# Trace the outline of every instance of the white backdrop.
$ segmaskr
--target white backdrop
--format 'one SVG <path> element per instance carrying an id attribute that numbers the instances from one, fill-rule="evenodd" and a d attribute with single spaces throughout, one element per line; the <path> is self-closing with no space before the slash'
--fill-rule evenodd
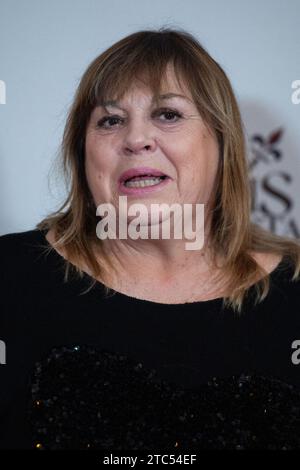
<path id="1" fill-rule="evenodd" d="M 251 178 L 255 196 L 253 203 L 253 219 L 282 235 L 300 236 L 300 88 L 292 90 L 292 83 L 300 79 L 300 0 L 226 0 L 153 0 L 149 2 L 145 0 L 51 0 L 0 0 L 0 234 L 30 230 L 50 211 L 57 207 L 64 193 L 59 183 L 48 188 L 48 174 L 60 142 L 66 114 L 81 75 L 92 60 L 114 42 L 128 34 L 141 29 L 169 26 L 184 28 L 196 36 L 212 56 L 218 61 L 230 78 L 240 105 L 249 143 L 249 157 L 252 167 Z M 291 98 L 294 91 L 294 104 Z"/>

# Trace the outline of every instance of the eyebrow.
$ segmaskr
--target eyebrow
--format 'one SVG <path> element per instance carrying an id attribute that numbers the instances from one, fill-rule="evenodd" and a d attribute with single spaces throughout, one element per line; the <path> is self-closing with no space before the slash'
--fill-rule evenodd
<path id="1" fill-rule="evenodd" d="M 172 93 L 171 92 L 169 93 L 163 94 L 158 96 L 158 100 L 166 100 L 178 97 L 190 102 L 191 100 L 185 96 L 180 94 Z M 109 106 L 115 107 L 121 109 L 123 109 L 116 100 L 109 100 L 108 101 L 102 102 L 101 101 L 100 106 L 106 107 Z M 152 100 L 152 103 L 154 103 L 155 99 L 154 97 Z"/>

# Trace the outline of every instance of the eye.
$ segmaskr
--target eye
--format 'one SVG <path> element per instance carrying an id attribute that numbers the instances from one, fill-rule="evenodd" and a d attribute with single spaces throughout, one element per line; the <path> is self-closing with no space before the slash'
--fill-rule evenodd
<path id="1" fill-rule="evenodd" d="M 164 109 L 159 109 L 155 114 L 160 116 L 161 115 L 169 116 L 168 117 L 168 119 L 165 119 L 165 121 L 170 122 L 177 122 L 182 116 L 182 114 L 177 111 L 170 109 L 162 108 Z M 172 118 L 176 117 L 176 120 L 172 119 Z M 171 118 L 170 120 L 169 118 L 170 116 Z"/>
<path id="2" fill-rule="evenodd" d="M 113 127 L 115 126 L 106 126 L 104 125 L 108 122 L 112 123 L 111 122 L 122 120 L 122 119 L 117 116 L 105 116 L 97 122 L 97 127 L 102 128 L 106 128 L 108 129 Z"/>
<path id="3" fill-rule="evenodd" d="M 183 115 L 179 112 L 168 108 L 160 108 L 159 110 L 155 111 L 154 115 L 159 116 L 164 115 L 168 117 L 168 118 L 164 120 L 164 121 L 172 123 L 178 121 L 182 116 Z M 108 129 L 115 127 L 114 123 L 118 123 L 119 121 L 123 121 L 123 119 L 118 116 L 104 116 L 104 117 L 100 119 L 97 123 L 97 127 L 99 128 L 103 128 Z M 112 125 L 107 125 L 105 124 L 109 123 Z M 175 116 L 176 120 L 173 120 Z"/>

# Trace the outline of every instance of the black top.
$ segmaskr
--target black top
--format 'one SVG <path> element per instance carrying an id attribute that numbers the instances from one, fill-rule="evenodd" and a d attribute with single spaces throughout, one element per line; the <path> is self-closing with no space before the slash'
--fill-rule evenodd
<path id="1" fill-rule="evenodd" d="M 174 403 L 174 389 L 180 389 L 192 394 L 208 382 L 216 388 L 223 378 L 231 378 L 224 386 L 224 394 L 232 393 L 232 378 L 249 372 L 265 378 L 252 382 L 258 391 L 263 381 L 273 377 L 293 386 L 296 391 L 300 390 L 300 364 L 292 360 L 294 340 L 300 340 L 300 281 L 291 282 L 292 267 L 288 258 L 283 259 L 271 275 L 271 290 L 264 301 L 255 306 L 248 300 L 240 316 L 228 308 L 223 308 L 222 299 L 180 304 L 166 304 L 133 298 L 118 292 L 107 298 L 99 281 L 88 293 L 82 294 L 90 285 L 91 277 L 86 273 L 82 279 L 75 278 L 64 284 L 64 260 L 54 249 L 46 256 L 43 249 L 50 246 L 44 232 L 36 229 L 20 233 L 12 233 L 0 237 L 1 280 L 0 313 L 0 331 L 1 349 L 0 360 L 4 361 L 4 348 L 6 352 L 6 363 L 0 365 L 0 448 L 31 448 L 39 445 L 37 439 L 44 435 L 44 447 L 55 448 L 61 440 L 56 430 L 49 431 L 49 424 L 65 417 L 79 419 L 73 408 L 102 394 L 104 387 L 114 382 L 115 386 L 105 398 L 106 411 L 116 405 L 116 395 L 129 384 L 140 383 L 131 396 L 139 390 L 138 396 L 154 396 L 160 390 L 160 409 L 166 410 L 168 403 Z M 51 405 L 63 393 L 70 393 L 68 383 L 77 395 L 71 409 Z M 87 400 L 87 390 L 78 389 L 78 374 L 86 378 L 96 375 L 98 379 L 88 388 L 94 392 Z M 46 396 L 48 412 L 38 416 L 34 410 Z M 177 403 L 193 403 L 193 395 L 182 395 L 180 400 L 176 394 Z M 99 441 L 94 432 L 94 443 Z M 139 376 L 140 368 L 145 375 Z M 242 387 L 240 382 L 233 387 Z M 150 374 L 151 369 L 157 378 Z M 85 441 L 84 446 L 91 445 Z M 132 401 L 132 409 L 136 409 Z"/>

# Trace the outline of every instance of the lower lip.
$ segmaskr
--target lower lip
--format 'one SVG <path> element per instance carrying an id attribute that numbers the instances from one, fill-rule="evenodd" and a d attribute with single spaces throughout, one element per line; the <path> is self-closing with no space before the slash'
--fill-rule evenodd
<path id="1" fill-rule="evenodd" d="M 130 187 L 126 187 L 123 182 L 119 184 L 119 190 L 121 194 L 130 195 L 135 195 L 137 196 L 142 195 L 146 195 L 146 194 L 155 192 L 155 191 L 163 189 L 171 180 L 170 176 L 165 178 L 165 179 L 161 180 L 161 182 L 155 185 L 142 187 L 138 188 Z"/>

